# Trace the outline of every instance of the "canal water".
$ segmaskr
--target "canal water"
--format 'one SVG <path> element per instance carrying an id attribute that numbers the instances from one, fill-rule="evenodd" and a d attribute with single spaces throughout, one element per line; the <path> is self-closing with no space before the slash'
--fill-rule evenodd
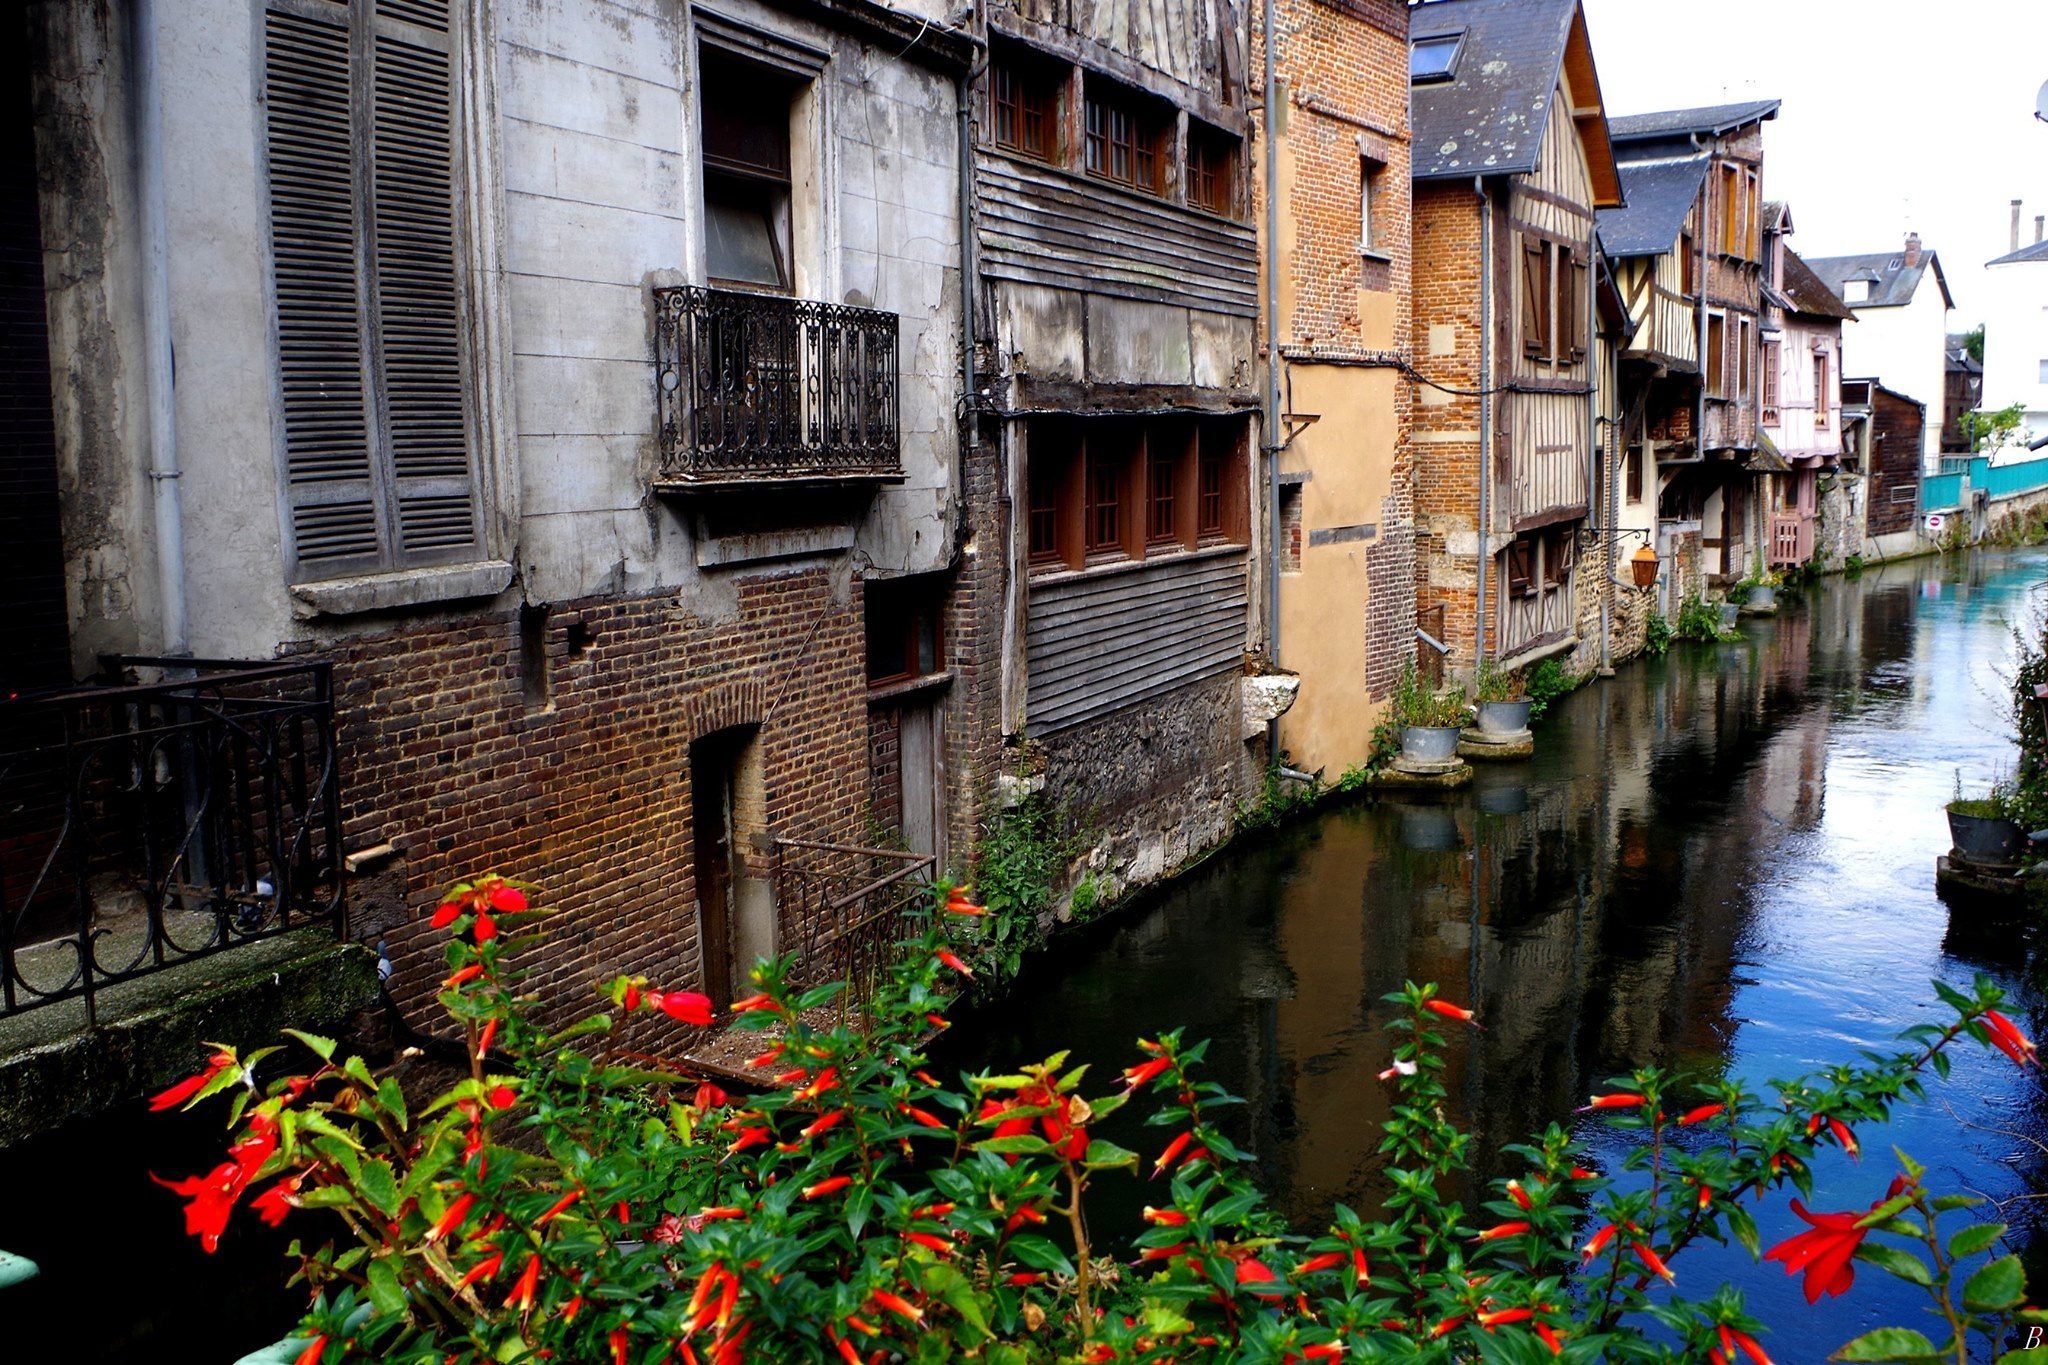
<path id="1" fill-rule="evenodd" d="M 2040 954 L 2030 934 L 1953 912 L 1935 895 L 1935 860 L 1949 844 L 1942 809 L 1959 775 L 1966 789 L 1985 785 L 2015 754 L 2006 700 L 2013 637 L 2048 595 L 2048 554 L 2022 551 L 1900 564 L 1789 594 L 1777 619 L 1745 621 L 1740 644 L 1683 644 L 1570 696 L 1540 728 L 1533 760 L 1481 769 L 1471 790 L 1445 802 L 1375 799 L 1339 806 L 1256 846 L 1217 857 L 1164 892 L 1061 944 L 1028 968 L 1015 993 L 954 1030 L 947 1060 L 998 1070 L 1066 1048 L 1106 1086 L 1137 1057 L 1133 1040 L 1175 1027 L 1211 1041 L 1211 1075 L 1248 1102 L 1235 1118 L 1264 1186 L 1299 1229 L 1318 1227 L 1336 1202 L 1373 1207 L 1385 1165 L 1375 1151 L 1388 1097 L 1374 1075 L 1389 1063 L 1384 995 L 1412 978 L 1479 1010 L 1486 1031 L 1457 1039 L 1447 1075 L 1458 1120 L 1475 1131 L 1481 1174 L 1512 1174 L 1498 1149 L 1553 1122 L 1573 1125 L 1610 1170 L 1621 1149 L 1599 1126 L 1571 1112 L 1608 1079 L 1648 1063 L 1763 1082 L 1857 1059 L 1911 1025 L 1943 1017 L 1929 983 L 1987 973 L 2013 994 L 2013 1015 L 2036 1037 L 2048 1023 Z M 2017 1245 L 2031 1245 L 2048 1164 L 2048 1091 L 2001 1056 L 1973 1046 L 1957 1057 L 1953 1078 L 1862 1137 L 1864 1161 L 1833 1152 L 1817 1161 L 1814 1208 L 1863 1208 L 1883 1193 L 1895 1143 L 1925 1163 L 1938 1184 L 2005 1202 Z M 1699 1298 L 1724 1277 L 1741 1284 L 1780 1362 L 1815 1361 L 1871 1325 L 1920 1325 L 1920 1303 L 1867 1265 L 1848 1295 L 1808 1309 L 1794 1280 L 1734 1249 L 1704 1246 L 1680 1261 L 1680 1290 Z M 1127 1232 L 1148 1190 L 1111 1177 L 1096 1209 L 1098 1231 Z M 1149 1150 L 1160 1137 L 1125 1111 L 1101 1135 Z M 1800 1228 L 1777 1196 L 1758 1217 L 1767 1245 Z"/>

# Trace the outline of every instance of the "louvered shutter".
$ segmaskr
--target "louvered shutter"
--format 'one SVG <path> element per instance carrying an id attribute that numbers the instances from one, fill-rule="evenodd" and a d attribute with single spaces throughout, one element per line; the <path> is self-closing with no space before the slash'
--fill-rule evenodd
<path id="1" fill-rule="evenodd" d="M 288 497 L 300 578 L 474 558 L 480 546 L 475 478 L 464 410 L 461 313 L 455 231 L 454 50 L 447 0 L 275 0 L 266 17 L 266 73 L 272 213 Z"/>
<path id="2" fill-rule="evenodd" d="M 402 562 L 419 563 L 472 557 L 477 545 L 477 513 L 463 400 L 462 325 L 456 255 L 454 138 L 455 63 L 447 0 L 375 0 L 369 58 L 371 184 L 370 271 L 398 553 Z"/>
<path id="3" fill-rule="evenodd" d="M 1524 313 L 1524 351 L 1530 358 L 1547 356 L 1550 348 L 1550 289 L 1547 275 L 1545 243 L 1539 239 L 1528 238 L 1523 241 L 1522 252 L 1525 308 Z"/>
<path id="4" fill-rule="evenodd" d="M 348 14 L 340 4 L 296 11 L 275 8 L 266 13 L 265 70 L 272 237 L 284 432 L 284 476 L 294 548 L 302 577 L 373 566 L 385 560 L 371 445 L 360 281 Z"/>
<path id="5" fill-rule="evenodd" d="M 1568 272 L 1562 271 L 1566 293 L 1564 305 L 1568 310 L 1569 359 L 1575 362 L 1584 358 L 1588 345 L 1589 312 L 1591 304 L 1589 258 L 1562 248 L 1561 262 L 1568 260 L 1571 268 Z"/>

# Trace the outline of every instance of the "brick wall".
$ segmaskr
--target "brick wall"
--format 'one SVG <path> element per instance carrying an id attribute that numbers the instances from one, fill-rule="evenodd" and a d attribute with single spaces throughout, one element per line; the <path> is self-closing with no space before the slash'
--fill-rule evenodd
<path id="1" fill-rule="evenodd" d="M 546 615 L 539 657 L 549 672 L 544 690 L 524 676 L 518 613 L 445 620 L 355 640 L 334 650 L 348 845 L 357 848 L 388 841 L 401 847 L 410 918 L 356 930 L 386 936 L 397 969 L 395 992 L 408 1007 L 421 1005 L 440 976 L 439 942 L 417 915 L 450 881 L 493 869 L 539 883 L 542 901 L 559 912 L 547 945 L 533 955 L 532 987 L 555 1009 L 580 1012 L 594 983 L 619 973 L 642 973 L 671 987 L 702 984 L 693 878 L 688 750 L 692 740 L 730 726 L 755 725 L 769 821 L 777 834 L 852 843 L 864 831 L 867 748 L 861 592 L 851 569 L 836 565 L 738 579 L 726 615 L 698 617 L 667 594 L 560 604 Z"/>

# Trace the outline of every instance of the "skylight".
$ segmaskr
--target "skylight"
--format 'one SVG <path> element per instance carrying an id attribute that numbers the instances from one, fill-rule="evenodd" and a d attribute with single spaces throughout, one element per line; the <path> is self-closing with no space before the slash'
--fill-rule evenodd
<path id="1" fill-rule="evenodd" d="M 1411 82 L 1418 83 L 1448 80 L 1454 75 L 1464 35 L 1461 31 L 1455 34 L 1417 38 L 1411 44 L 1410 70 Z"/>

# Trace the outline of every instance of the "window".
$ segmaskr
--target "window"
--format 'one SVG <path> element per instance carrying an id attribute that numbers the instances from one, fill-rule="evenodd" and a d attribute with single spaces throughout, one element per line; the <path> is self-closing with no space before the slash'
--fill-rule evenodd
<path id="1" fill-rule="evenodd" d="M 2048 359 L 2044 359 L 2039 362 L 2039 368 L 2038 379 L 2041 384 L 2048 385 Z"/>
<path id="2" fill-rule="evenodd" d="M 1078 569 L 1107 560 L 1177 553 L 1206 544 L 1242 543 L 1247 537 L 1243 421 L 1174 417 L 1141 421 L 1123 418 L 1037 420 L 1029 427 L 1027 528 L 1029 561 L 1036 569 Z"/>
<path id="3" fill-rule="evenodd" d="M 1704 358 L 1706 391 L 1710 397 L 1726 397 L 1724 386 L 1726 334 L 1724 315 L 1710 312 L 1707 321 L 1706 354 Z"/>
<path id="4" fill-rule="evenodd" d="M 1187 138 L 1186 198 L 1190 205 L 1221 215 L 1235 213 L 1237 193 L 1236 182 L 1239 140 L 1223 131 L 1190 121 Z"/>
<path id="5" fill-rule="evenodd" d="M 1644 454 L 1640 445 L 1629 449 L 1625 457 L 1625 477 L 1626 499 L 1631 505 L 1643 502 L 1644 470 Z"/>
<path id="6" fill-rule="evenodd" d="M 1375 210 L 1385 170 L 1384 164 L 1369 157 L 1362 157 L 1360 176 L 1360 231 L 1359 244 L 1362 252 L 1380 252 L 1384 250 L 1377 231 Z"/>
<path id="7" fill-rule="evenodd" d="M 1570 365 L 1583 357 L 1585 344 L 1588 266 L 1573 246 L 1525 234 L 1522 244 L 1523 274 L 1523 338 L 1525 355 L 1553 365 Z"/>
<path id="8" fill-rule="evenodd" d="M 897 579 L 870 579 L 864 585 L 867 683 L 873 687 L 941 674 L 946 668 L 943 623 L 945 587 L 943 575 L 920 575 Z"/>
<path id="9" fill-rule="evenodd" d="M 1746 402 L 1753 391 L 1752 377 L 1755 349 L 1753 342 L 1753 323 L 1748 317 L 1738 318 L 1735 337 L 1737 348 L 1737 385 L 1736 394 L 1739 399 Z"/>
<path id="10" fill-rule="evenodd" d="M 1109 82 L 1089 77 L 1085 113 L 1086 135 L 1086 170 L 1090 175 L 1157 195 L 1161 189 L 1161 152 L 1165 139 L 1165 119 L 1161 109 L 1132 92 L 1113 87 Z"/>
<path id="11" fill-rule="evenodd" d="M 1851 279 L 1844 282 L 1843 297 L 1845 302 L 1851 304 L 1867 303 L 1872 298 L 1872 285 L 1870 281 L 1861 279 Z"/>
<path id="12" fill-rule="evenodd" d="M 1763 420 L 1768 424 L 1777 422 L 1780 399 L 1780 370 L 1782 362 L 1782 343 L 1774 341 L 1765 343 L 1763 347 L 1761 376 Z"/>
<path id="13" fill-rule="evenodd" d="M 1531 538 L 1522 538 L 1511 541 L 1507 548 L 1506 563 L 1507 593 L 1509 597 L 1526 597 L 1535 595 L 1538 589 L 1537 542 Z"/>
<path id="14" fill-rule="evenodd" d="M 1815 423 L 1816 427 L 1826 427 L 1830 420 L 1830 410 L 1833 405 L 1829 354 L 1823 351 L 1815 353 L 1813 357 Z"/>
<path id="15" fill-rule="evenodd" d="M 364 4 L 315 15 L 280 6 L 264 14 L 264 100 L 283 440 L 282 467 L 293 577 L 300 581 L 478 558 L 482 549 L 479 484 L 464 401 L 466 370 L 456 216 L 457 123 L 454 110 L 459 51 L 446 0 L 417 0 L 402 25 Z"/>
<path id="16" fill-rule="evenodd" d="M 1448 80 L 1454 76 L 1462 46 L 1463 32 L 1456 34 L 1416 38 L 1411 43 L 1410 66 L 1411 83 L 1421 83 Z"/>
<path id="17" fill-rule="evenodd" d="M 794 286 L 789 254 L 791 84 L 778 73 L 706 47 L 702 49 L 700 81 L 707 277 L 714 283 L 790 293 Z"/>
<path id="18" fill-rule="evenodd" d="M 1005 45 L 997 48 L 990 67 L 990 139 L 995 145 L 1028 156 L 1050 161 L 1060 159 L 1060 103 L 1066 75 L 1057 65 L 1016 50 L 1004 51 Z"/>
<path id="19" fill-rule="evenodd" d="M 1721 252 L 1725 255 L 1737 255 L 1744 238 L 1743 211 L 1743 190 L 1740 171 L 1734 165 L 1724 165 L 1721 169 Z"/>
<path id="20" fill-rule="evenodd" d="M 1688 300 L 1697 293 L 1696 275 L 1697 267 L 1697 243 L 1692 233 L 1686 232 L 1680 238 L 1680 291 Z"/>

